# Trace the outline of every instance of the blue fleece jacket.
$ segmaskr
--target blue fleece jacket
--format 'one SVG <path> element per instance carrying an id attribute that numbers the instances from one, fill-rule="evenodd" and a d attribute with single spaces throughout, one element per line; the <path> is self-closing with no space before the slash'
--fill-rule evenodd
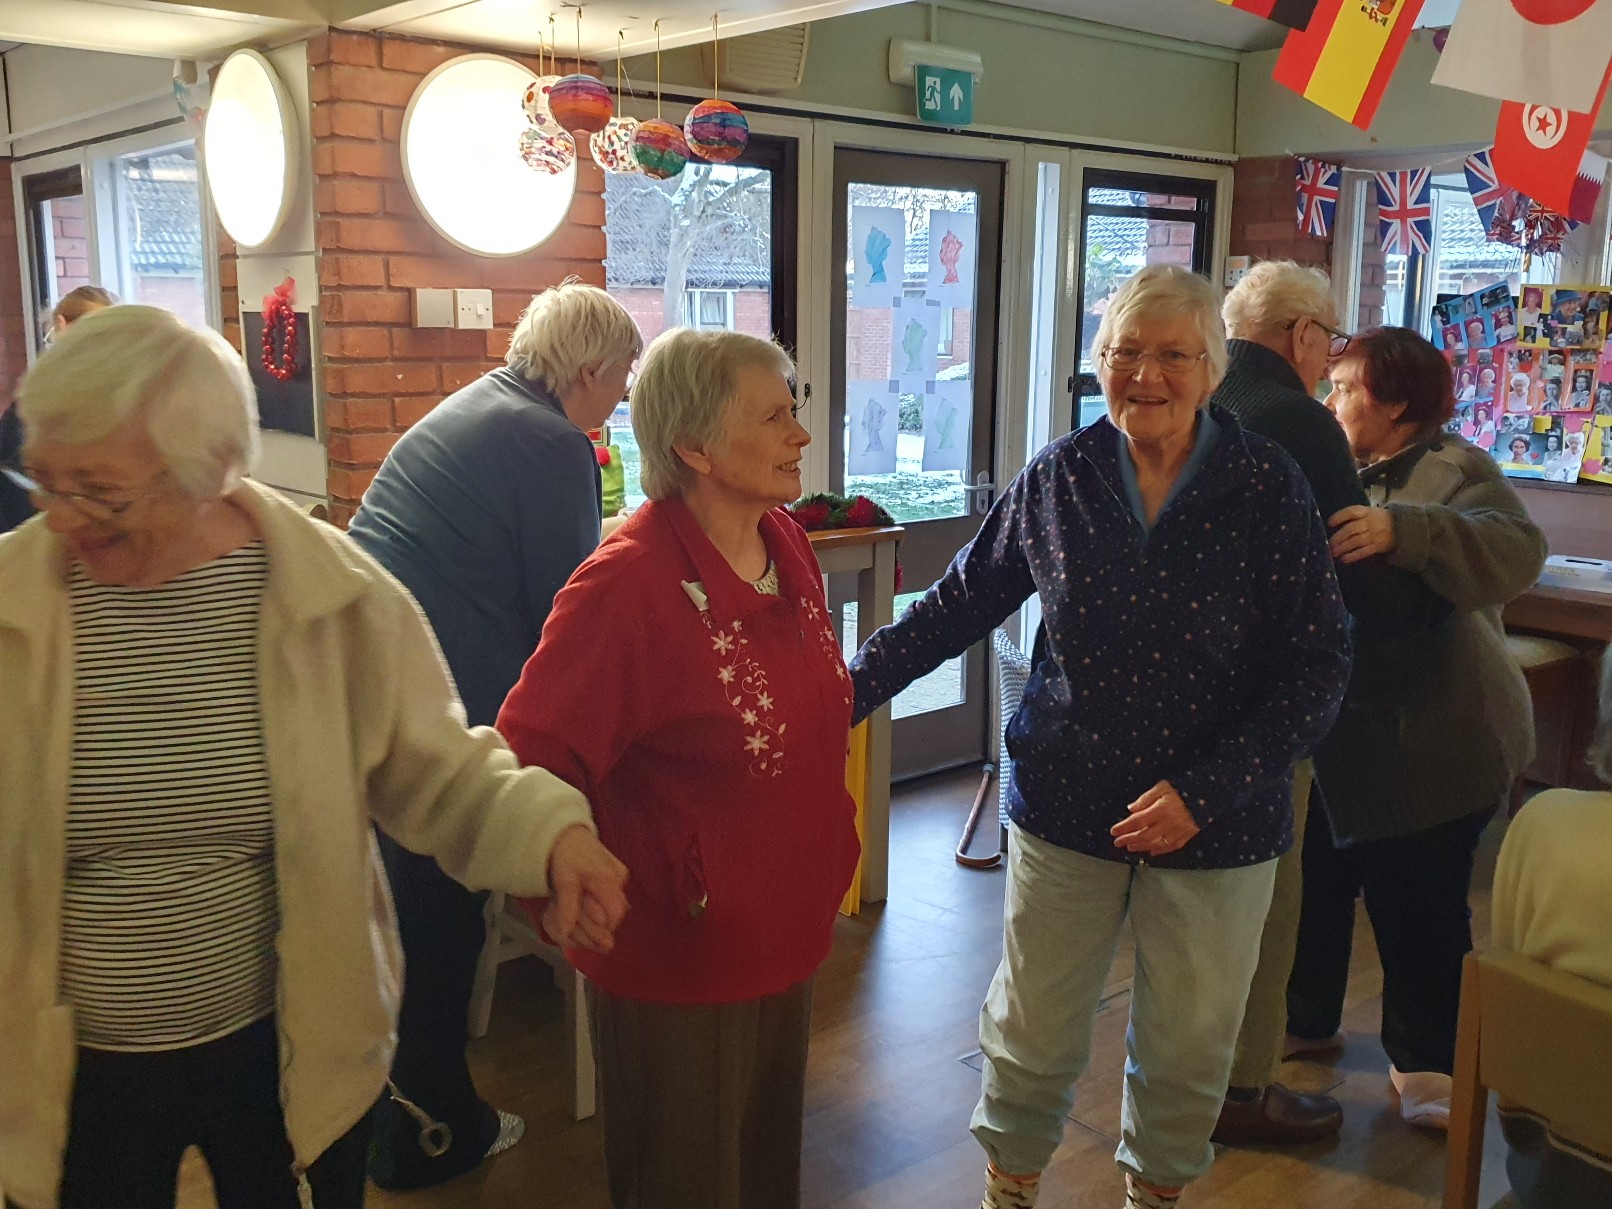
<path id="1" fill-rule="evenodd" d="M 1293 838 L 1290 786 L 1293 765 L 1327 733 L 1342 699 L 1351 661 L 1347 622 L 1318 512 L 1301 472 L 1277 444 L 1243 430 L 1227 411 L 1212 409 L 1217 434 L 1194 473 L 1145 531 L 1127 504 L 1120 466 L 1120 434 L 1106 419 L 1051 443 L 1016 478 L 942 578 L 894 624 L 876 631 L 852 662 L 859 719 L 917 678 L 982 639 L 1033 594 L 1039 595 L 1045 619 L 1022 705 L 1007 727 L 1014 776 L 1007 789 L 1009 814 L 1021 828 L 1049 842 L 1095 857 L 1133 863 L 1143 859 L 1115 847 L 1110 831 L 1133 801 L 1161 779 L 1173 784 L 1203 831 L 1179 851 L 1147 862 L 1164 867 L 1219 868 L 1257 864 L 1286 852 Z"/>
<path id="2" fill-rule="evenodd" d="M 404 434 L 389 453 L 351 523 L 349 536 L 403 583 L 426 613 L 448 664 L 472 725 L 493 725 L 501 705 L 536 647 L 555 595 L 600 539 L 600 473 L 592 443 L 542 388 L 507 368 L 498 368 L 450 396 Z"/>

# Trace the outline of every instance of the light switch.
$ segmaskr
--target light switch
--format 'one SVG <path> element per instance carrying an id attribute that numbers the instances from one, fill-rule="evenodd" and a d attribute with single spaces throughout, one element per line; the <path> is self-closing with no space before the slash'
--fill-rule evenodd
<path id="1" fill-rule="evenodd" d="M 451 328 L 455 326 L 454 291 L 447 289 L 417 288 L 413 290 L 412 307 L 412 323 L 415 328 Z"/>
<path id="2" fill-rule="evenodd" d="M 457 328 L 464 329 L 489 329 L 493 328 L 492 305 L 492 293 L 490 289 L 455 289 L 453 293 Z"/>

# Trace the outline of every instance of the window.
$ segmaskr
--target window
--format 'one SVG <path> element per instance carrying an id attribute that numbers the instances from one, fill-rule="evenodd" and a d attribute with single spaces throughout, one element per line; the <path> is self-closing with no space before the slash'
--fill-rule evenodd
<path id="1" fill-rule="evenodd" d="M 77 165 L 26 176 L 22 185 L 22 197 L 29 247 L 28 263 L 32 287 L 31 295 L 35 316 L 35 350 L 42 349 L 50 328 L 50 313 L 61 298 L 74 289 L 92 282 L 90 271 L 90 247 L 81 170 Z"/>
<path id="2" fill-rule="evenodd" d="M 697 289 L 686 291 L 684 311 L 686 325 L 701 330 L 734 330 L 734 292 L 725 290 Z"/>
<path id="3" fill-rule="evenodd" d="M 208 323 L 208 284 L 201 217 L 201 199 L 195 143 L 189 141 L 154 150 L 126 154 L 110 159 L 104 167 L 113 209 L 103 227 L 111 236 L 102 252 L 108 285 L 124 300 L 168 309 L 193 325 L 204 326 Z"/>

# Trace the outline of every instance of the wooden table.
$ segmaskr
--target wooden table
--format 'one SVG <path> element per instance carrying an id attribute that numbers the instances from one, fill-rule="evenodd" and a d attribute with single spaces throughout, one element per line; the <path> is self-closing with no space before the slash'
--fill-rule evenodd
<path id="1" fill-rule="evenodd" d="M 1612 594 L 1586 591 L 1539 583 L 1506 606 L 1503 616 L 1506 627 L 1540 633 L 1548 636 L 1605 643 L 1612 642 Z"/>
<path id="2" fill-rule="evenodd" d="M 895 586 L 896 544 L 905 532 L 900 526 L 823 531 L 810 534 L 811 544 L 826 578 L 838 574 L 855 574 L 859 640 L 893 620 Z M 867 901 L 882 901 L 887 897 L 891 747 L 891 710 L 887 703 L 869 717 L 864 759 L 866 799 L 858 804 L 863 817 L 860 898 Z"/>

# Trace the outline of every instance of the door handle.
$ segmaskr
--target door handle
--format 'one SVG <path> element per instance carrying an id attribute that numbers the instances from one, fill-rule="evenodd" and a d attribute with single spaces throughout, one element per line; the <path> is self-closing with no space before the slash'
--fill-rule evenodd
<path id="1" fill-rule="evenodd" d="M 996 486 L 989 478 L 987 472 L 981 471 L 977 475 L 974 483 L 963 483 L 963 491 L 972 499 L 974 512 L 980 515 L 987 515 L 995 497 Z"/>

